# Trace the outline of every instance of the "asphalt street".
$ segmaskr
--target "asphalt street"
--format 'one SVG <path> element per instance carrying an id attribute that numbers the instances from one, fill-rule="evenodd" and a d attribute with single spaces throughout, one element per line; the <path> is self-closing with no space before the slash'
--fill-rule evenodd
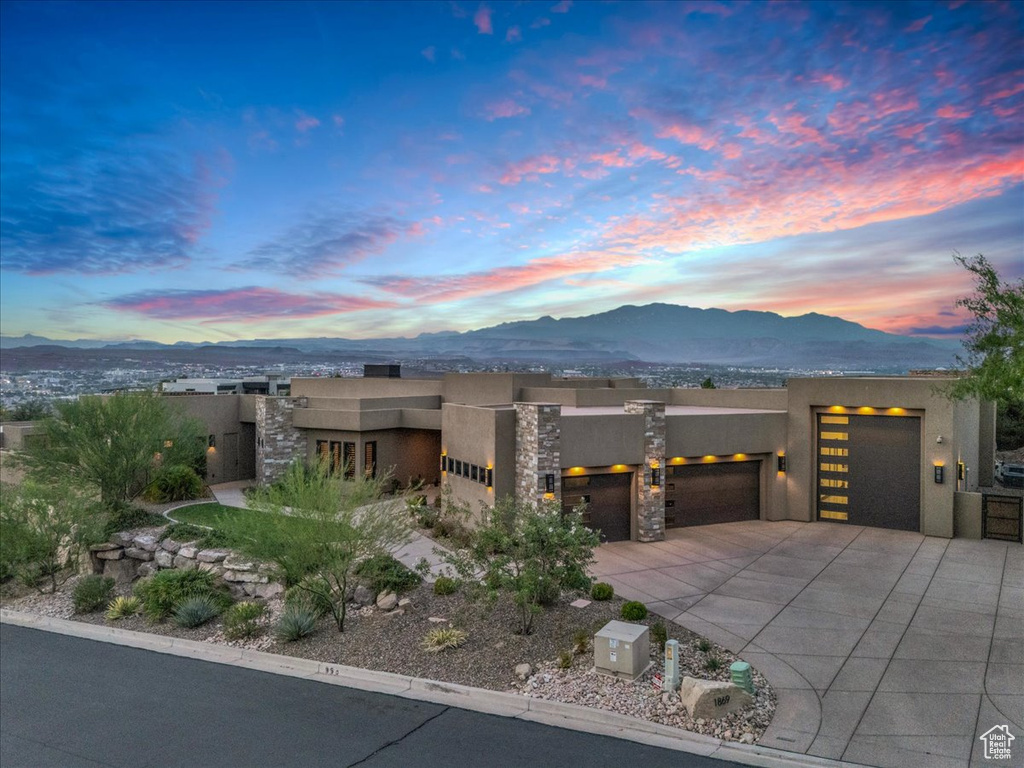
<path id="1" fill-rule="evenodd" d="M 322 766 L 408 767 L 548 766 L 726 768 L 737 764 L 590 734 L 402 698 L 0 624 L 0 764 L 5 768 L 29 766 L 69 768 L 111 766 L 116 768 Z"/>

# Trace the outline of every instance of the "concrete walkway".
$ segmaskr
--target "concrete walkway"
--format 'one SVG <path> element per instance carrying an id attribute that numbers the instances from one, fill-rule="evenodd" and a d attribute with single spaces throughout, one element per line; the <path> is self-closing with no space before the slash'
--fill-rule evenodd
<path id="1" fill-rule="evenodd" d="M 988 540 L 939 539 L 906 532 L 823 523 L 749 522 L 670 530 L 664 543 L 617 542 L 599 547 L 594 575 L 614 586 L 618 595 L 644 601 L 651 610 L 723 645 L 762 671 L 778 692 L 779 704 L 775 719 L 760 744 L 801 753 L 893 768 L 961 768 L 984 765 L 982 734 L 997 725 L 1007 725 L 1017 738 L 1009 765 L 1024 766 L 1024 546 Z"/>

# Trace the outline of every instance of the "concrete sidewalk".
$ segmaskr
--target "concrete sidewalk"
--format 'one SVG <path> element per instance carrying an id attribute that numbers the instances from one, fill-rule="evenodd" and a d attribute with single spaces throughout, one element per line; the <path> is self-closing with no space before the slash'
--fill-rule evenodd
<path id="1" fill-rule="evenodd" d="M 777 714 L 760 744 L 802 753 L 891 768 L 962 768 L 987 764 L 979 737 L 994 726 L 1007 724 L 1018 740 L 1013 758 L 1000 764 L 1024 766 L 1024 546 L 990 540 L 938 539 L 907 532 L 823 523 L 753 521 L 669 530 L 666 541 L 652 544 L 617 542 L 599 547 L 594 575 L 614 585 L 617 595 L 646 602 L 651 610 L 725 646 L 762 671 L 780 696 Z"/>

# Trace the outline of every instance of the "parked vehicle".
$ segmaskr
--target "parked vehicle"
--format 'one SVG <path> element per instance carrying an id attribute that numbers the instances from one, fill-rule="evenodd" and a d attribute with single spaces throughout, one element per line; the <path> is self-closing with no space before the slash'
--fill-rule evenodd
<path id="1" fill-rule="evenodd" d="M 1024 464 L 1012 463 L 996 462 L 995 473 L 996 480 L 1005 487 L 1024 487 Z"/>

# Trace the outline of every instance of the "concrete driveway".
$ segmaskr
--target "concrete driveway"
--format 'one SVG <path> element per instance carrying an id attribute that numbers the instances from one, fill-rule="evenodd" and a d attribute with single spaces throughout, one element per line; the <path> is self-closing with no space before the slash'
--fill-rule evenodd
<path id="1" fill-rule="evenodd" d="M 1016 737 L 1012 759 L 999 764 L 1024 766 L 1024 546 L 988 540 L 938 539 L 914 533 L 825 523 L 753 521 L 670 530 L 664 543 L 617 542 L 599 547 L 594 575 L 614 586 L 618 596 L 645 601 L 651 610 L 727 647 L 763 672 L 778 692 L 779 710 L 761 745 L 876 766 L 936 768 L 992 764 L 983 755 L 982 733 L 1005 724 Z"/>

